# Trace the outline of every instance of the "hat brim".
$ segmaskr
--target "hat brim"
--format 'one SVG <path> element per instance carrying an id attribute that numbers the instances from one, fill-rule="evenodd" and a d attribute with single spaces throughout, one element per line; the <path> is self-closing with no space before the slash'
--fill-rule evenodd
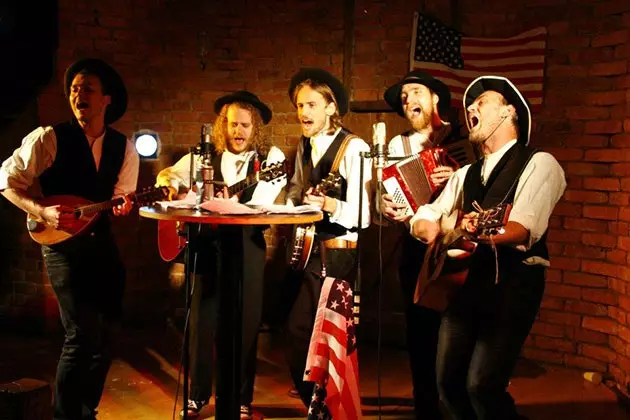
<path id="1" fill-rule="evenodd" d="M 433 78 L 413 77 L 407 77 L 401 81 L 389 87 L 384 94 L 384 99 L 393 110 L 397 112 L 398 115 L 405 117 L 401 99 L 401 94 L 403 86 L 407 84 L 416 83 L 421 84 L 427 87 L 439 97 L 438 110 L 441 119 L 447 117 L 450 107 L 451 96 L 447 86 L 438 79 Z"/>
<path id="2" fill-rule="evenodd" d="M 128 94 L 122 78 L 117 71 L 113 69 L 110 65 L 99 59 L 89 58 L 76 61 L 67 68 L 64 77 L 64 89 L 66 98 L 70 98 L 70 90 L 73 81 L 77 74 L 83 71 L 86 71 L 99 77 L 105 94 L 111 97 L 111 103 L 106 107 L 105 118 L 105 124 L 111 124 L 120 119 L 126 111 L 128 103 Z"/>
<path id="3" fill-rule="evenodd" d="M 468 129 L 470 130 L 467 108 L 473 103 L 475 99 L 488 90 L 495 91 L 504 96 L 508 103 L 514 106 L 518 117 L 519 131 L 519 136 L 518 141 L 526 145 L 530 143 L 531 129 L 531 112 L 529 104 L 527 100 L 510 80 L 501 76 L 489 76 L 480 76 L 472 82 L 465 91 L 463 98 L 463 104 L 465 112 L 466 122 Z"/>
<path id="4" fill-rule="evenodd" d="M 256 97 L 253 95 L 245 95 L 238 92 L 226 95 L 217 99 L 214 104 L 214 112 L 218 115 L 223 107 L 225 105 L 237 102 L 247 103 L 252 105 L 258 110 L 262 120 L 265 125 L 271 121 L 272 117 L 272 112 L 270 108 Z"/>
<path id="5" fill-rule="evenodd" d="M 294 106 L 296 105 L 294 99 L 294 91 L 299 84 L 306 80 L 312 80 L 312 81 L 325 84 L 330 87 L 337 103 L 338 109 L 340 116 L 344 116 L 348 112 L 349 104 L 349 97 L 347 92 L 341 81 L 331 74 L 324 70 L 316 68 L 305 68 L 296 73 L 291 79 L 288 91 L 289 97 Z"/>

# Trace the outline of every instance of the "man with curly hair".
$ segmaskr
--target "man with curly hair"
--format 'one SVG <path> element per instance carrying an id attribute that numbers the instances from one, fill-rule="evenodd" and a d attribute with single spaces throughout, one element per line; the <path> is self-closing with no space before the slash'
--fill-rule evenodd
<path id="1" fill-rule="evenodd" d="M 213 104 L 218 117 L 214 123 L 213 142 L 216 151 L 212 160 L 215 181 L 223 181 L 228 186 L 237 183 L 256 171 L 265 160 L 268 164 L 284 161 L 284 152 L 270 144 L 262 133 L 262 125 L 269 123 L 272 117 L 272 111 L 253 94 L 247 91 L 239 91 L 221 97 Z M 217 286 L 218 275 L 216 268 L 221 257 L 218 236 L 210 227 L 203 225 L 191 245 L 197 254 L 191 309 L 191 393 L 187 408 L 187 418 L 197 418 L 202 408 L 209 403 L 212 392 L 213 364 L 214 358 L 213 352 L 219 302 Z M 243 230 L 243 249 L 247 263 L 243 268 L 243 311 L 242 334 L 241 419 L 252 419 L 253 390 L 256 368 L 257 339 L 262 313 L 263 279 L 266 245 L 263 233 L 264 227 L 246 226 Z M 286 184 L 285 179 L 269 182 L 261 181 L 233 197 L 228 197 L 226 187 L 216 195 L 246 203 L 271 204 Z M 157 176 L 157 186 L 169 186 L 175 196 L 181 197 L 179 190 L 190 190 L 190 155 L 186 154 L 174 166 L 163 169 Z M 195 161 L 195 172 L 201 161 Z"/>

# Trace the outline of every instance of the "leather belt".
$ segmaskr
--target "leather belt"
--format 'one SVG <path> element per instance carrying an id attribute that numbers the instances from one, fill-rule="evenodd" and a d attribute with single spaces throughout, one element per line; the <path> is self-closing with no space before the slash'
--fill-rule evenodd
<path id="1" fill-rule="evenodd" d="M 325 240 L 321 242 L 323 247 L 330 249 L 356 249 L 357 245 L 357 242 L 343 239 L 335 238 Z"/>

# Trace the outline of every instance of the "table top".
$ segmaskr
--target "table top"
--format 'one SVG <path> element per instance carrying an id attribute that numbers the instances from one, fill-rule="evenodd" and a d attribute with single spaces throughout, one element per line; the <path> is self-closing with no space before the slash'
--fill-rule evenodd
<path id="1" fill-rule="evenodd" d="M 159 220 L 166 220 L 195 223 L 211 224 L 242 225 L 266 225 L 289 224 L 302 224 L 313 223 L 322 220 L 323 216 L 322 212 L 312 213 L 290 214 L 252 214 L 230 215 L 224 215 L 208 212 L 204 210 L 199 211 L 192 209 L 177 209 L 169 208 L 165 209 L 159 206 L 146 206 L 140 207 L 139 212 L 140 216 L 147 218 Z"/>

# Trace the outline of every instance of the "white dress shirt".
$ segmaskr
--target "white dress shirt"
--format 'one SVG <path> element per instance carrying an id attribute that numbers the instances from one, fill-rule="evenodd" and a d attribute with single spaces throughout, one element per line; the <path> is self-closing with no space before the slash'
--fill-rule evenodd
<path id="1" fill-rule="evenodd" d="M 363 187 L 360 189 L 360 174 L 361 152 L 369 152 L 370 148 L 366 142 L 359 138 L 353 138 L 349 143 L 339 167 L 339 173 L 347 182 L 346 201 L 336 199 L 336 211 L 328 216 L 330 221 L 341 225 L 348 229 L 356 228 L 358 224 L 360 190 L 363 195 L 362 210 L 362 228 L 368 227 L 370 222 L 369 187 L 372 175 L 372 164 L 370 159 L 364 160 Z M 304 192 L 303 163 L 304 146 L 301 140 L 298 145 L 295 163 L 295 173 L 291 180 L 286 203 L 294 205 L 301 204 Z M 323 133 L 311 138 L 311 159 L 314 167 L 326 152 L 341 129 L 340 128 L 330 135 Z M 338 238 L 355 241 L 359 238 L 357 232 L 348 232 Z"/>
<path id="2" fill-rule="evenodd" d="M 434 147 L 434 145 L 427 136 L 414 131 L 413 133 L 409 135 L 409 139 L 411 154 L 416 154 L 428 148 Z M 398 158 L 406 156 L 403 144 L 403 134 L 395 136 L 393 139 L 391 139 L 388 145 L 388 155 L 394 157 L 398 157 Z M 387 164 L 394 164 L 399 160 L 393 160 Z"/>
<path id="3" fill-rule="evenodd" d="M 230 186 L 246 178 L 249 162 L 255 155 L 255 151 L 247 151 L 239 154 L 235 154 L 227 150 L 223 152 L 221 162 L 221 172 L 225 183 Z M 182 187 L 190 190 L 190 153 L 188 153 L 172 166 L 164 169 L 158 174 L 158 185 L 167 185 L 177 190 Z M 286 175 L 278 179 L 270 181 L 259 181 L 248 204 L 272 204 L 278 195 L 286 185 Z M 285 160 L 285 154 L 278 148 L 272 145 L 267 156 L 267 163 L 270 164 L 281 162 Z M 201 164 L 202 156 L 196 155 L 194 163 L 194 174 Z"/>
<path id="4" fill-rule="evenodd" d="M 24 191 L 32 187 L 37 191 L 39 190 L 39 183 L 37 179 L 44 171 L 52 165 L 55 159 L 57 150 L 57 139 L 53 127 L 48 126 L 35 129 L 24 138 L 20 147 L 13 152 L 12 156 L 5 160 L 0 168 L 0 191 L 10 188 Z M 127 139 L 124 159 L 114 189 L 113 196 L 136 191 L 139 168 L 139 157 L 132 142 Z M 97 138 L 88 137 L 97 171 L 99 167 L 102 154 L 103 142 L 104 134 Z M 78 172 L 77 177 L 82 176 Z"/>
<path id="5" fill-rule="evenodd" d="M 519 245 L 515 248 L 525 251 L 541 238 L 548 228 L 549 219 L 554 208 L 564 192 L 566 185 L 564 171 L 557 161 L 551 154 L 544 152 L 538 152 L 533 155 L 520 176 L 515 194 L 513 206 L 508 219 L 522 225 L 529 233 L 529 243 L 525 245 Z M 420 207 L 410 221 L 411 231 L 413 235 L 413 225 L 419 218 L 436 222 L 443 216 L 448 216 L 454 209 L 461 209 L 463 202 L 463 187 L 465 178 L 470 165 L 466 165 L 455 172 L 438 198 L 433 202 Z M 485 156 L 482 171 L 482 183 L 486 182 L 493 169 L 503 156 L 518 140 L 514 139 L 492 154 Z"/>

